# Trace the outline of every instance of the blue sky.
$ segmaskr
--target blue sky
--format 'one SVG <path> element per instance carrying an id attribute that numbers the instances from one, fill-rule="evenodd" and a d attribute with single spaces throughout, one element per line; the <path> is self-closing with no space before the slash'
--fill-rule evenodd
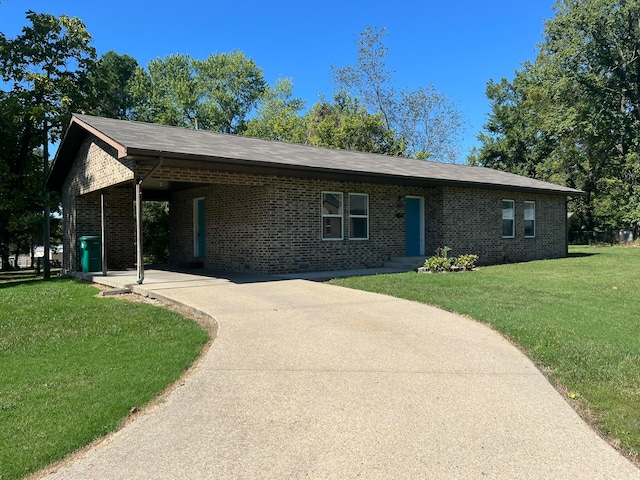
<path id="1" fill-rule="evenodd" d="M 253 59 L 263 70 L 267 82 L 271 84 L 279 77 L 291 77 L 295 86 L 294 95 L 305 99 L 309 107 L 323 94 L 330 96 L 333 91 L 331 65 L 344 66 L 355 63 L 357 38 L 367 25 L 387 28 L 387 67 L 395 72 L 394 81 L 396 88 L 415 88 L 431 84 L 454 100 L 467 119 L 468 127 L 463 140 L 461 162 L 472 145 L 477 145 L 475 137 L 482 127 L 490 108 L 485 95 L 486 82 L 491 79 L 511 78 L 522 62 L 535 59 L 537 42 L 541 41 L 545 20 L 552 17 L 554 0 L 515 1 L 511 0 L 406 1 L 400 2 L 329 0 L 322 2 L 270 2 L 247 0 L 241 2 L 193 0 L 188 2 L 113 0 L 108 2 L 68 0 L 1 0 L 0 5 L 0 31 L 10 38 L 15 37 L 26 23 L 25 12 L 29 9 L 42 13 L 76 16 L 84 20 L 99 56 L 109 50 L 133 56 L 144 67 L 149 60 L 175 53 L 186 53 L 196 58 L 204 58 L 210 54 L 240 50 Z"/>

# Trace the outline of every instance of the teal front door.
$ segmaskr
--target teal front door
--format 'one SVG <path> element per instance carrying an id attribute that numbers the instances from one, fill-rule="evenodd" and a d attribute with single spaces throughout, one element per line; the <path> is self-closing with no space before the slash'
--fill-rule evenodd
<path id="1" fill-rule="evenodd" d="M 205 256 L 205 207 L 204 198 L 199 198 L 194 200 L 194 257 L 201 257 Z"/>
<path id="2" fill-rule="evenodd" d="M 423 222 L 423 199 L 419 197 L 406 197 L 405 206 L 406 236 L 406 256 L 418 256 L 424 254 L 423 237 L 422 232 L 424 223 Z"/>

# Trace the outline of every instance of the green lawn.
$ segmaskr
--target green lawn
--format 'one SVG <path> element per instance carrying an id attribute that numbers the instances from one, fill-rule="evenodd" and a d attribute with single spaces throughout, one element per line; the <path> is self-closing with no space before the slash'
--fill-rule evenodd
<path id="1" fill-rule="evenodd" d="M 7 480 L 22 478 L 63 457 L 67 454 L 118 428 L 132 408 L 145 405 L 179 377 L 199 355 L 209 336 L 195 322 L 167 309 L 142 303 L 133 303 L 112 298 L 98 298 L 96 288 L 67 279 L 44 281 L 30 278 L 28 273 L 0 274 L 0 479 Z"/>
<path id="2" fill-rule="evenodd" d="M 589 416 L 595 427 L 608 439 L 637 461 L 640 450 L 640 248 L 586 247 L 571 247 L 570 258 L 486 267 L 473 272 L 441 274 L 422 274 L 412 273 L 333 280 L 333 284 L 391 295 L 434 305 L 450 311 L 462 313 L 493 326 L 525 351 L 563 392 L 576 401 L 578 409 Z"/>

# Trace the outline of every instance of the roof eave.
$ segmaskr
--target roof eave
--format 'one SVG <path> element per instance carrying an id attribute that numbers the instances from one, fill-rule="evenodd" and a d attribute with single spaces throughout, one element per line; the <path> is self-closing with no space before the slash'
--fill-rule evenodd
<path id="1" fill-rule="evenodd" d="M 448 186 L 537 193 L 541 193 L 564 196 L 584 196 L 585 192 L 564 187 L 546 189 L 539 187 L 531 187 L 496 183 L 465 181 L 453 179 L 445 179 L 397 175 L 373 172 L 365 172 L 357 170 L 340 170 L 329 168 L 295 165 L 245 159 L 184 154 L 156 150 L 128 148 L 126 158 L 139 161 L 146 159 L 155 161 L 159 157 L 164 157 L 164 164 L 168 166 L 175 160 L 209 167 L 211 170 L 221 166 L 231 169 L 235 168 L 259 173 L 301 176 L 306 173 L 314 173 L 317 177 L 340 179 L 348 178 L 359 181 L 370 181 L 374 183 L 388 183 L 431 186 Z"/>
<path id="2" fill-rule="evenodd" d="M 67 173 L 71 167 L 78 151 L 87 134 L 92 134 L 114 148 L 118 153 L 118 159 L 126 158 L 128 154 L 126 147 L 117 142 L 74 115 L 73 114 L 68 127 L 66 130 L 57 152 L 51 165 L 46 181 L 46 186 L 53 191 L 60 191 Z"/>

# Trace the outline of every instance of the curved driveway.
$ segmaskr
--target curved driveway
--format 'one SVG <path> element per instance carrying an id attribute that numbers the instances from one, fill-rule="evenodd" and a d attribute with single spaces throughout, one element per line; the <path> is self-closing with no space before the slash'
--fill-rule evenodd
<path id="1" fill-rule="evenodd" d="M 165 297 L 201 310 L 215 317 L 219 325 L 218 336 L 198 369 L 157 408 L 46 478 L 51 479 L 545 479 L 557 478 L 604 479 L 640 479 L 640 471 L 596 435 L 570 407 L 523 354 L 492 330 L 471 320 L 418 303 L 302 280 L 291 280 L 241 283 L 220 279 L 148 271 L 142 293 Z"/>

